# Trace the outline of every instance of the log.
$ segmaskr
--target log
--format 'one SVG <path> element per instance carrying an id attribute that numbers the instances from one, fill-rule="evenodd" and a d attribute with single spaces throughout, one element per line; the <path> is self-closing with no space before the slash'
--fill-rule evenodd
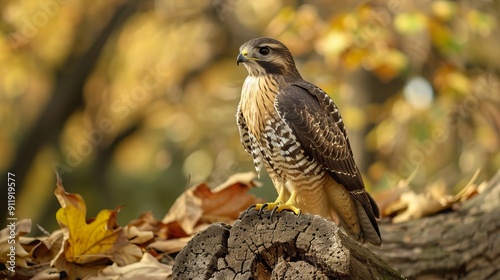
<path id="1" fill-rule="evenodd" d="M 380 228 L 383 241 L 383 248 L 372 250 L 405 276 L 414 279 L 469 279 L 473 280 L 490 279 L 500 279 L 500 172 L 489 181 L 485 191 L 469 200 L 456 210 L 399 224 L 381 224 Z"/>
<path id="2" fill-rule="evenodd" d="M 321 217 L 305 214 L 298 216 L 290 212 L 273 213 L 272 217 L 269 211 L 261 212 L 253 210 L 243 213 L 233 226 L 221 223 L 213 224 L 196 235 L 183 249 L 176 257 L 173 269 L 173 279 L 404 279 L 402 276 L 369 250 L 343 234 L 335 224 Z"/>

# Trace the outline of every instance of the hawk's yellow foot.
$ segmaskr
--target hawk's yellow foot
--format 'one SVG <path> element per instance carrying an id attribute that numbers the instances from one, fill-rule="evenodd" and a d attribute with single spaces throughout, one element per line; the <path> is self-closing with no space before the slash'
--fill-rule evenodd
<path id="1" fill-rule="evenodd" d="M 267 202 L 269 203 L 258 204 L 252 205 L 249 209 L 249 210 L 253 208 L 261 213 L 265 210 L 266 211 L 270 211 L 279 206 L 282 203 L 276 202 Z"/>
<path id="2" fill-rule="evenodd" d="M 297 195 L 297 192 L 293 191 L 295 192 L 292 192 L 290 197 L 285 203 L 277 205 L 272 211 L 271 215 L 275 213 L 276 212 L 278 213 L 286 210 L 294 213 L 300 217 L 301 211 L 298 207 L 294 206 L 297 205 L 296 199 Z"/>
<path id="3" fill-rule="evenodd" d="M 251 206 L 246 210 L 248 211 L 252 209 L 252 208 L 260 212 L 261 214 L 264 210 L 267 211 L 271 211 L 275 212 L 276 208 L 278 208 L 280 205 L 285 203 L 284 194 L 283 190 L 284 190 L 283 186 L 282 188 L 279 188 L 279 193 L 278 197 L 275 202 L 269 202 L 260 204 L 256 204 Z"/>
<path id="4" fill-rule="evenodd" d="M 300 216 L 301 214 L 301 210 L 295 206 L 291 204 L 285 204 L 277 202 L 268 202 L 270 203 L 257 204 L 250 206 L 247 211 L 254 209 L 258 211 L 261 213 L 264 211 L 271 211 L 271 217 L 274 213 L 278 213 L 284 211 L 290 211 Z"/>
<path id="5" fill-rule="evenodd" d="M 290 211 L 294 213 L 299 216 L 301 215 L 301 210 L 295 206 L 291 204 L 280 204 L 278 205 L 272 209 L 271 216 L 275 213 L 277 213 L 287 210 L 285 211 Z"/>

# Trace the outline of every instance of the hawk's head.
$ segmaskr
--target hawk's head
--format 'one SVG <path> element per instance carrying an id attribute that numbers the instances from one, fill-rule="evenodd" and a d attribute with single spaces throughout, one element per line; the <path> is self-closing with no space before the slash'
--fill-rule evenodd
<path id="1" fill-rule="evenodd" d="M 259 76 L 271 74 L 286 75 L 298 75 L 293 58 L 289 50 L 283 43 L 271 38 L 263 38 L 265 37 L 249 40 L 240 47 L 240 52 L 237 58 L 237 64 L 243 63 L 247 70 L 250 76 Z"/>

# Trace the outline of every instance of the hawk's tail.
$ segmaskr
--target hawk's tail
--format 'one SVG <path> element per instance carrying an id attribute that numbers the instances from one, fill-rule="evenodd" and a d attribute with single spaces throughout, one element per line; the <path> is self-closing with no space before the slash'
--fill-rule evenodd
<path id="1" fill-rule="evenodd" d="M 342 228 L 346 231 L 348 235 L 361 242 L 368 242 L 376 246 L 381 246 L 381 239 L 376 219 L 379 217 L 379 210 L 375 202 L 367 192 L 363 191 L 359 191 L 354 194 L 348 191 L 341 185 L 337 183 L 332 179 L 332 181 L 325 188 L 330 207 L 332 219 L 337 220 Z"/>
<path id="2" fill-rule="evenodd" d="M 364 242 L 368 242 L 376 246 L 380 246 L 382 241 L 380 235 L 377 223 L 374 218 L 379 216 L 378 208 L 373 199 L 367 192 L 366 194 L 370 200 L 371 204 L 375 217 L 374 216 L 369 217 L 370 214 L 365 210 L 363 206 L 359 201 L 355 200 L 354 199 L 359 223 L 361 228 L 361 230 L 359 238 Z"/>

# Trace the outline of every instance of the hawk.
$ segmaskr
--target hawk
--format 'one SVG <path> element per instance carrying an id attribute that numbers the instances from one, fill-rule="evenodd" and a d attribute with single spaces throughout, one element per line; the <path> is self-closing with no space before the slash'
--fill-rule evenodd
<path id="1" fill-rule="evenodd" d="M 291 53 L 283 43 L 271 38 L 257 38 L 244 43 L 237 58 L 237 64 L 242 63 L 246 68 L 248 75 L 243 85 L 236 116 L 241 141 L 245 149 L 253 158 L 254 165 L 258 174 L 265 167 L 278 193 L 276 202 L 256 205 L 259 210 L 277 211 L 290 210 L 297 214 L 302 211 L 334 220 L 354 239 L 380 246 L 381 239 L 376 220 L 380 216 L 378 207 L 373 199 L 365 190 L 363 181 L 355 162 L 342 118 L 336 105 L 322 89 L 302 79 L 296 67 Z"/>

